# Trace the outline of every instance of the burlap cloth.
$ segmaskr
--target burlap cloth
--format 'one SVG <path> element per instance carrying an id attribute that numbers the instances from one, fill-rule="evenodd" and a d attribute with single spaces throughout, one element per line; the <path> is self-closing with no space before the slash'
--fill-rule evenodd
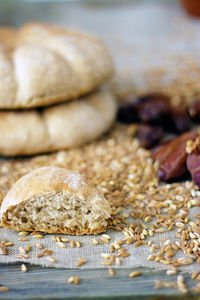
<path id="1" fill-rule="evenodd" d="M 73 5 L 69 7 L 65 13 L 71 15 L 79 16 L 79 18 L 67 18 L 59 7 L 54 21 L 59 20 L 60 23 L 77 27 L 81 27 L 99 34 L 103 38 L 110 48 L 115 60 L 118 75 L 125 85 L 125 88 L 141 87 L 147 89 L 152 87 L 152 75 L 151 71 L 153 68 L 157 76 L 154 85 L 159 87 L 166 86 L 166 82 L 176 79 L 180 94 L 176 93 L 178 98 L 185 87 L 185 83 L 195 79 L 194 66 L 191 56 L 198 62 L 200 51 L 200 21 L 189 19 L 175 2 L 155 1 L 139 1 L 131 4 L 108 7 L 101 6 L 97 8 Z M 0 229 L 0 239 L 4 238 L 10 241 L 14 242 L 14 246 L 9 248 L 9 255 L 5 256 L 0 255 L 0 263 L 6 263 L 19 261 L 23 261 L 46 266 L 50 266 L 66 268 L 75 268 L 78 257 L 83 257 L 89 261 L 80 268 L 103 268 L 102 262 L 101 253 L 110 253 L 109 248 L 111 243 L 124 237 L 122 233 L 111 230 L 107 232 L 111 238 L 111 242 L 108 244 L 101 243 L 95 247 L 92 243 L 92 236 L 84 236 L 78 237 L 66 236 L 71 240 L 80 241 L 83 247 L 77 248 L 70 248 L 68 243 L 66 248 L 60 248 L 52 239 L 51 235 L 46 235 L 41 241 L 29 236 L 29 241 L 21 243 L 17 232 Z M 144 246 L 136 247 L 132 244 L 126 246 L 130 254 L 130 256 L 122 260 L 121 266 L 114 265 L 111 267 L 126 268 L 133 268 L 141 266 L 152 268 L 156 270 L 169 268 L 169 266 L 146 260 L 149 255 L 149 246 Z M 48 261 L 46 257 L 37 258 L 37 254 L 42 251 L 34 246 L 35 242 L 41 242 L 45 249 L 50 249 L 54 251 L 52 255 L 57 261 L 53 264 Z M 161 245 L 164 243 L 162 239 L 175 241 L 174 231 L 159 234 L 151 238 L 156 244 Z M 32 247 L 29 259 L 17 259 L 16 257 L 19 253 L 19 247 L 28 245 L 29 243 Z M 194 264 L 181 267 L 183 271 L 190 271 L 199 270 L 199 264 Z M 194 214 L 199 212 L 199 207 L 190 209 L 191 220 L 195 219 Z M 178 251 L 175 257 L 184 257 L 182 251 Z M 95 20 L 102 20 L 102 22 L 95 22 Z M 179 67 L 179 72 L 177 72 L 177 64 Z M 117 89 L 120 86 L 119 81 Z M 198 81 L 200 77 L 196 77 Z M 158 77 L 160 80 L 158 84 Z"/>
<path id="2" fill-rule="evenodd" d="M 80 257 L 87 259 L 87 263 L 80 268 L 106 268 L 101 264 L 104 260 L 101 256 L 102 253 L 106 253 L 111 254 L 109 250 L 111 243 L 124 237 L 123 234 L 109 230 L 107 232 L 111 238 L 111 242 L 108 244 L 101 243 L 98 245 L 92 245 L 92 236 L 83 236 L 79 237 L 65 236 L 70 240 L 79 241 L 82 243 L 82 247 L 78 248 L 71 248 L 67 242 L 66 248 L 60 248 L 52 239 L 51 235 L 47 235 L 41 240 L 37 240 L 32 237 L 30 237 L 28 242 L 18 242 L 19 237 L 17 233 L 9 230 L 1 229 L 0 233 L 2 237 L 14 242 L 15 246 L 13 247 L 9 247 L 9 256 L 0 256 L 0 262 L 3 263 L 17 262 L 22 261 L 49 267 L 68 268 L 76 268 L 76 263 Z M 160 270 L 169 269 L 169 266 L 153 261 L 147 261 L 147 257 L 149 256 L 149 246 L 142 246 L 136 247 L 133 245 L 125 245 L 129 252 L 130 256 L 120 261 L 123 263 L 119 266 L 115 264 L 109 267 L 116 268 L 126 268 L 147 267 L 156 270 Z M 37 254 L 42 251 L 34 246 L 36 242 L 41 243 L 44 247 L 44 249 L 50 249 L 53 251 L 52 256 L 56 259 L 56 263 L 49 262 L 46 257 L 37 258 Z M 157 236 L 150 239 L 161 247 L 165 243 L 161 241 L 163 238 L 168 240 L 175 241 L 174 231 L 158 234 Z M 24 247 L 29 244 L 33 247 L 29 254 L 30 258 L 28 259 L 18 259 L 15 257 L 19 255 L 19 248 L 20 246 Z M 180 266 L 182 271 L 192 272 L 200 269 L 199 264 L 195 263 L 185 266 Z M 185 258 L 182 251 L 178 251 L 176 258 Z M 194 208 L 191 212 L 197 212 Z M 98 239 L 98 235 L 94 237 Z"/>

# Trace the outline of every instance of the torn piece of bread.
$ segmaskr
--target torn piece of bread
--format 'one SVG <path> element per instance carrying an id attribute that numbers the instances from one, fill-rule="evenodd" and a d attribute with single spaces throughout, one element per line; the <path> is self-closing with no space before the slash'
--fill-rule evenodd
<path id="1" fill-rule="evenodd" d="M 38 231 L 50 233 L 73 234 L 81 235 L 84 234 L 95 234 L 106 231 L 111 212 L 111 208 L 108 202 L 100 192 L 86 182 L 80 174 L 63 168 L 53 167 L 44 167 L 35 170 L 20 178 L 14 185 L 2 202 L 1 215 L 2 225 L 6 228 L 23 231 Z"/>

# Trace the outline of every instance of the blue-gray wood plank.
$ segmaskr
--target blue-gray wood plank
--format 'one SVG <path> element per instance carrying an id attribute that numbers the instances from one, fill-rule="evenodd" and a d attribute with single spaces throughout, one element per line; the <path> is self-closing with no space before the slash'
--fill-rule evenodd
<path id="1" fill-rule="evenodd" d="M 154 290 L 154 280 L 158 279 L 163 280 L 173 281 L 177 278 L 174 276 L 166 276 L 165 272 L 152 272 L 146 269 L 141 269 L 144 275 L 134 278 L 129 278 L 130 269 L 116 269 L 116 276 L 110 276 L 107 269 L 87 270 L 83 270 L 43 268 L 36 266 L 32 266 L 28 265 L 28 272 L 26 273 L 21 272 L 20 268 L 20 264 L 13 264 L 9 265 L 0 265 L 0 285 L 4 285 L 9 287 L 11 291 L 4 293 L 0 293 L 0 299 L 8 300 L 9 299 L 17 300 L 32 299 L 115 299 L 163 299 L 163 295 L 173 299 L 179 298 L 183 300 L 183 295 L 179 293 L 176 289 L 166 289 Z M 72 285 L 67 282 L 68 278 L 73 275 L 79 276 L 82 281 L 78 286 Z M 191 289 L 194 284 L 188 275 L 184 275 L 187 286 Z M 196 299 L 200 300 L 200 295 L 191 292 L 185 299 Z"/>

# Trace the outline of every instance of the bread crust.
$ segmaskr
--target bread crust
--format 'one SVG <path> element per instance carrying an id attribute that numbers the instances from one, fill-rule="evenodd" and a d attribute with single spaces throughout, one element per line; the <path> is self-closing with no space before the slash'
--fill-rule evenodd
<path id="1" fill-rule="evenodd" d="M 0 71 L 0 109 L 9 109 L 30 108 L 49 105 L 73 99 L 93 91 L 101 85 L 113 75 L 113 66 L 111 58 L 104 44 L 98 39 L 87 34 L 65 29 L 50 25 L 39 23 L 31 23 L 24 26 L 17 31 L 11 28 L 0 28 L 0 64 L 4 66 Z"/>
<path id="2" fill-rule="evenodd" d="M 0 146 L 0 154 L 8 156 L 25 155 L 29 155 L 43 153 L 65 149 L 67 149 L 81 145 L 98 137 L 104 132 L 110 128 L 115 118 L 117 106 L 115 99 L 109 92 L 103 91 L 99 91 L 81 99 L 62 104 L 47 107 L 39 111 L 38 110 L 18 111 L 0 111 L 0 137 L 1 141 Z"/>
<path id="3" fill-rule="evenodd" d="M 63 168 L 53 167 L 42 167 L 31 172 L 22 177 L 16 182 L 2 202 L 1 211 L 1 215 L 2 225 L 6 228 L 17 230 L 22 230 L 22 227 L 15 226 L 8 222 L 7 221 L 7 212 L 20 204 L 24 203 L 33 197 L 42 196 L 64 192 L 72 194 L 80 199 L 80 205 L 84 205 L 84 201 L 90 201 L 96 212 L 105 217 L 105 220 L 110 218 L 111 208 L 108 202 L 100 192 L 85 181 L 80 174 Z M 41 231 L 49 233 L 78 234 L 76 235 L 89 234 L 96 234 L 105 231 L 106 229 L 105 225 L 94 230 L 89 228 L 87 229 L 82 229 L 78 228 L 75 230 L 70 230 L 70 228 L 62 228 L 62 231 L 58 229 L 56 230 L 52 230 L 48 228 L 38 228 L 37 223 L 36 225 L 28 230 L 31 231 Z M 87 199 L 81 201 L 82 199 Z"/>

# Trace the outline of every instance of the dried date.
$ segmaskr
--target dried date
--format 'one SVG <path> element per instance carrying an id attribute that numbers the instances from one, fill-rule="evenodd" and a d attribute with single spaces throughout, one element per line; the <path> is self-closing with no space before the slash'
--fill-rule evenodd
<path id="1" fill-rule="evenodd" d="M 192 153 L 188 155 L 187 158 L 186 162 L 188 170 L 190 173 L 195 184 L 200 188 L 200 154 Z"/>
<path id="2" fill-rule="evenodd" d="M 185 108 L 174 107 L 170 109 L 170 111 L 169 118 L 166 124 L 168 124 L 169 127 L 171 132 L 176 133 L 181 133 L 189 130 L 191 126 L 191 122 L 189 117 Z"/>
<path id="3" fill-rule="evenodd" d="M 139 125 L 137 131 L 137 135 L 140 141 L 141 146 L 142 146 L 148 149 L 151 148 L 157 144 L 163 136 L 163 132 L 162 128 L 157 126 L 152 126 L 146 125 L 142 124 L 144 125 Z"/>
<path id="4" fill-rule="evenodd" d="M 158 174 L 161 180 L 166 181 L 168 181 L 172 179 L 178 178 L 185 174 L 187 170 L 186 165 L 186 159 L 187 155 L 186 150 L 186 144 L 188 140 L 192 140 L 196 138 L 198 134 L 198 133 L 194 131 L 190 131 L 182 134 L 180 136 L 173 139 L 168 143 L 162 146 L 155 151 L 151 154 L 155 160 L 159 161 L 160 164 Z"/>
<path id="5" fill-rule="evenodd" d="M 200 100 L 197 101 L 188 107 L 187 110 L 190 117 L 194 122 L 200 122 Z"/>
<path id="6" fill-rule="evenodd" d="M 141 122 L 152 124 L 160 124 L 165 116 L 169 113 L 169 105 L 170 99 L 166 96 L 162 94 L 157 93 L 153 93 L 144 96 L 138 99 L 138 101 L 136 104 L 136 108 L 138 116 Z"/>
<path id="7" fill-rule="evenodd" d="M 117 115 L 117 120 L 121 123 L 127 124 L 136 123 L 139 121 L 136 107 L 135 103 L 127 103 L 129 104 L 125 104 L 119 108 Z"/>

